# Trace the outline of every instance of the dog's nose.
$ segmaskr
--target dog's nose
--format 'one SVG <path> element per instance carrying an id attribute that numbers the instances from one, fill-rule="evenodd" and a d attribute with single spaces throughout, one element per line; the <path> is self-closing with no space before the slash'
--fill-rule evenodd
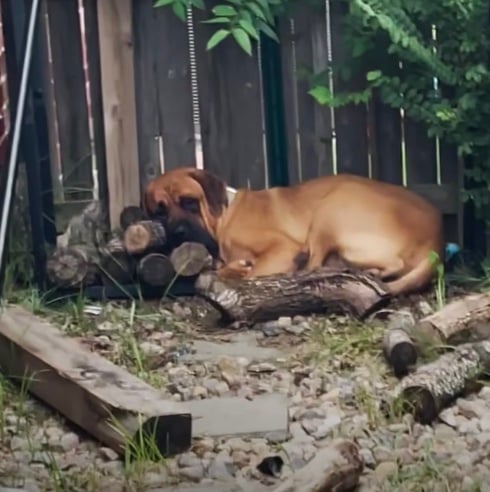
<path id="1" fill-rule="evenodd" d="M 181 239 L 185 238 L 187 231 L 186 227 L 183 225 L 178 225 L 173 232 L 173 234 L 176 238 Z"/>

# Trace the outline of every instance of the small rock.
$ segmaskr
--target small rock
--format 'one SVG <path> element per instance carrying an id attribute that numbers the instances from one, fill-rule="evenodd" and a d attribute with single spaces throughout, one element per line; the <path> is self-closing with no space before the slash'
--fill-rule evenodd
<path id="1" fill-rule="evenodd" d="M 208 397 L 208 391 L 205 387 L 201 386 L 196 386 L 192 388 L 192 393 L 191 391 L 192 398 L 197 399 L 203 399 Z"/>
<path id="2" fill-rule="evenodd" d="M 271 363 L 265 362 L 260 362 L 262 363 L 253 364 L 251 365 L 247 368 L 248 372 L 255 373 L 271 373 L 276 371 L 277 369 L 275 365 Z"/>
<path id="3" fill-rule="evenodd" d="M 374 456 L 372 452 L 369 448 L 362 448 L 358 451 L 363 460 L 366 466 L 370 468 L 373 468 L 376 462 Z"/>
<path id="4" fill-rule="evenodd" d="M 318 427 L 316 431 L 312 434 L 315 439 L 321 439 L 325 438 L 329 434 L 341 423 L 341 419 L 339 415 L 331 415 L 324 420 Z"/>
<path id="5" fill-rule="evenodd" d="M 398 466 L 396 462 L 390 461 L 386 461 L 377 465 L 373 473 L 375 478 L 378 483 L 384 482 L 392 476 L 396 474 L 398 470 Z"/>
<path id="6" fill-rule="evenodd" d="M 385 447 L 379 446 L 375 448 L 374 448 L 373 452 L 375 460 L 377 463 L 384 462 L 389 462 L 391 457 L 393 456 L 393 454 L 392 450 Z"/>
<path id="7" fill-rule="evenodd" d="M 269 337 L 273 337 L 278 336 L 282 333 L 282 328 L 278 326 L 277 322 L 275 321 L 270 321 L 268 322 L 267 322 L 256 325 L 256 328 L 260 329 L 264 335 L 264 336 Z"/>
<path id="8" fill-rule="evenodd" d="M 177 463 L 180 468 L 189 468 L 201 466 L 201 461 L 194 453 L 190 452 L 186 453 L 184 453 L 179 456 L 177 460 Z"/>
<path id="9" fill-rule="evenodd" d="M 162 486 L 166 484 L 168 480 L 168 473 L 164 470 L 160 472 L 149 471 L 145 473 L 142 480 L 146 488 L 153 488 Z"/>
<path id="10" fill-rule="evenodd" d="M 458 431 L 463 434 L 471 434 L 469 435 L 478 434 L 479 432 L 479 421 L 476 419 L 470 419 L 472 420 L 467 420 L 461 423 L 462 424 L 458 426 Z"/>
<path id="11" fill-rule="evenodd" d="M 238 468 L 242 468 L 246 466 L 250 463 L 250 455 L 244 452 L 244 451 L 236 450 L 238 451 L 233 451 L 231 455 L 231 458 L 233 462 Z"/>
<path id="12" fill-rule="evenodd" d="M 469 476 L 465 476 L 462 481 L 461 485 L 461 489 L 463 492 L 476 490 L 475 485 L 475 481 Z"/>
<path id="13" fill-rule="evenodd" d="M 434 312 L 433 308 L 432 307 L 427 301 L 423 300 L 422 300 L 418 302 L 418 309 L 422 316 L 428 316 Z"/>
<path id="14" fill-rule="evenodd" d="M 304 332 L 305 330 L 305 326 L 303 325 L 290 325 L 292 326 L 285 327 L 284 330 L 288 333 L 298 336 L 301 336 Z"/>
<path id="15" fill-rule="evenodd" d="M 451 427 L 456 427 L 457 425 L 457 421 L 454 412 L 453 408 L 447 408 L 440 412 L 439 417 L 440 420 L 446 424 Z"/>
<path id="16" fill-rule="evenodd" d="M 215 445 L 214 439 L 209 437 L 201 437 L 203 438 L 196 439 L 195 443 L 193 447 L 193 452 L 198 456 L 202 457 L 205 453 L 212 452 L 214 451 Z"/>
<path id="17" fill-rule="evenodd" d="M 10 442 L 10 447 L 12 451 L 24 451 L 29 450 L 31 449 L 31 445 L 28 439 L 17 437 L 19 436 L 13 436 Z"/>
<path id="18" fill-rule="evenodd" d="M 102 456 L 108 461 L 114 461 L 118 459 L 119 457 L 117 453 L 113 450 L 110 448 L 105 447 L 101 447 L 99 451 Z"/>
<path id="19" fill-rule="evenodd" d="M 458 435 L 455 429 L 445 424 L 436 424 L 434 428 L 434 437 L 440 440 L 450 439 L 455 437 Z"/>
<path id="20" fill-rule="evenodd" d="M 224 479 L 228 479 L 234 477 L 236 472 L 235 467 L 231 458 L 226 452 L 220 452 L 211 463 L 207 470 L 207 474 L 209 478 L 221 480 Z"/>
<path id="21" fill-rule="evenodd" d="M 306 433 L 310 435 L 312 435 L 317 432 L 318 429 L 322 422 L 320 419 L 306 419 L 302 420 L 301 424 Z"/>
<path id="22" fill-rule="evenodd" d="M 286 329 L 292 326 L 292 318 L 288 316 L 282 316 L 277 319 L 277 326 L 281 328 Z"/>
<path id="23" fill-rule="evenodd" d="M 201 464 L 197 466 L 181 468 L 179 471 L 180 476 L 194 482 L 198 482 L 201 481 L 204 476 L 204 469 L 202 465 Z"/>
<path id="24" fill-rule="evenodd" d="M 60 440 L 60 445 L 63 450 L 63 451 L 67 452 L 72 450 L 78 447 L 79 445 L 79 438 L 77 434 L 71 432 L 63 435 Z"/>
<path id="25" fill-rule="evenodd" d="M 155 356 L 160 355 L 164 353 L 164 349 L 159 345 L 155 343 L 145 341 L 139 344 L 139 346 L 142 353 L 146 356 Z"/>

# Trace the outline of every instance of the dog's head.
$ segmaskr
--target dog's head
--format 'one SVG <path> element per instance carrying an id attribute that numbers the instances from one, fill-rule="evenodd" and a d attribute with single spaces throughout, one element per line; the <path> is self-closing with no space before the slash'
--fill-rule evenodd
<path id="1" fill-rule="evenodd" d="M 188 241 L 197 242 L 203 244 L 213 256 L 218 257 L 218 246 L 216 235 L 217 221 L 227 206 L 228 202 L 225 183 L 219 178 L 210 172 L 189 167 L 184 167 L 169 171 L 153 179 L 146 187 L 143 200 L 143 207 L 149 218 L 161 221 L 166 229 L 168 237 L 172 247 Z"/>

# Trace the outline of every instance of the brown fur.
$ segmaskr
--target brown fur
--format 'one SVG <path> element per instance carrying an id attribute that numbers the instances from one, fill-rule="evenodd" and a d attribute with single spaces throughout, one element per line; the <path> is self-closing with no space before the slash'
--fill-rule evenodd
<path id="1" fill-rule="evenodd" d="M 179 197 L 192 194 L 199 200 L 200 210 L 192 219 L 218 243 L 220 256 L 224 265 L 219 273 L 224 277 L 252 277 L 294 271 L 301 262 L 308 269 L 313 269 L 336 257 L 347 263 L 377 275 L 384 281 L 392 294 L 397 295 L 421 290 L 429 284 L 434 272 L 429 260 L 431 250 L 443 255 L 442 217 L 438 210 L 422 198 L 402 187 L 351 175 L 343 175 L 320 177 L 295 186 L 254 191 L 240 189 L 231 204 L 227 205 L 224 183 L 215 176 L 190 168 L 180 168 L 163 174 L 150 183 L 144 196 L 147 209 L 154 210 L 160 201 L 164 201 L 168 209 L 168 221 L 187 214 L 179 206 Z"/>

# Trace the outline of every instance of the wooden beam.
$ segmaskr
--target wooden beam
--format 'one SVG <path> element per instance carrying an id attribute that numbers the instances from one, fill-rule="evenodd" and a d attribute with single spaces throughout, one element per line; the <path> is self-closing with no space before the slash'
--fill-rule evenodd
<path id="1" fill-rule="evenodd" d="M 101 78 L 105 132 L 107 176 L 109 199 L 109 216 L 112 229 L 117 227 L 121 210 L 128 205 L 138 205 L 140 201 L 139 168 L 138 163 L 134 73 L 132 15 L 131 0 L 105 0 L 97 3 L 101 69 Z"/>
<path id="2" fill-rule="evenodd" d="M 191 443 L 191 415 L 182 404 L 162 399 L 158 391 L 131 374 L 100 356 L 87 350 L 75 340 L 66 336 L 48 322 L 17 306 L 9 306 L 0 314 L 0 366 L 7 375 L 18 380 L 27 379 L 29 391 L 101 442 L 122 454 L 134 437 L 140 441 L 144 432 L 151 436 L 151 447 L 155 444 L 164 456 L 182 452 L 188 449 Z"/>

